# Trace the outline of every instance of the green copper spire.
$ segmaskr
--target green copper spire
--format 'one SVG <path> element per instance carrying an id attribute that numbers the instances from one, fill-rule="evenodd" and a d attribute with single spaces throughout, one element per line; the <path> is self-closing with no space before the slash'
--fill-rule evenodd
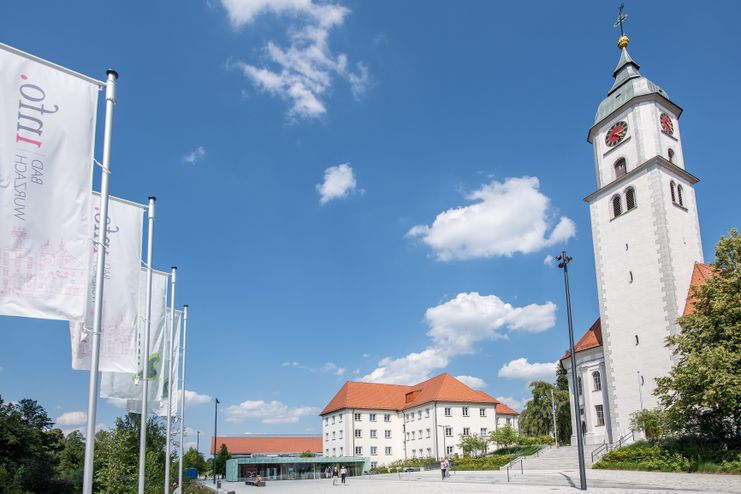
<path id="1" fill-rule="evenodd" d="M 639 64 L 632 59 L 627 50 L 629 40 L 627 36 L 623 34 L 618 41 L 618 47 L 621 51 L 618 63 L 613 73 L 615 81 L 608 93 L 607 97 L 600 103 L 595 119 L 595 123 L 601 121 L 630 100 L 636 97 L 652 93 L 658 93 L 668 99 L 668 94 L 655 84 L 640 74 L 639 69 Z"/>

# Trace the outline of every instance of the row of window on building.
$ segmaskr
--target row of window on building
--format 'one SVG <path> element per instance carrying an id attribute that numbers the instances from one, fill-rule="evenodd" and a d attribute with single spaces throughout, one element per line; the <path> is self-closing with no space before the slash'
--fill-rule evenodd
<path id="1" fill-rule="evenodd" d="M 604 413 L 604 408 L 601 404 L 599 405 L 595 405 L 595 413 L 597 421 L 595 426 L 605 426 Z M 582 418 L 582 432 L 586 432 L 586 424 Z M 584 409 L 582 406 L 580 409 L 580 415 L 584 416 Z"/>
<path id="2" fill-rule="evenodd" d="M 344 456 L 344 447 L 337 448 L 331 448 L 331 456 L 336 457 L 339 448 L 339 457 Z M 363 446 L 356 446 L 354 449 L 354 456 L 363 456 Z M 378 456 L 379 449 L 375 446 L 372 446 L 369 448 L 371 456 Z M 392 456 L 392 447 L 384 447 L 384 454 L 387 456 Z M 330 448 L 325 448 L 325 456 L 328 457 L 330 456 Z"/>
<path id="3" fill-rule="evenodd" d="M 593 391 L 601 391 L 601 376 L 599 371 L 593 371 L 592 374 L 593 387 Z M 578 394 L 581 395 L 583 394 L 583 389 L 582 378 L 579 376 L 577 380 L 578 384 Z"/>

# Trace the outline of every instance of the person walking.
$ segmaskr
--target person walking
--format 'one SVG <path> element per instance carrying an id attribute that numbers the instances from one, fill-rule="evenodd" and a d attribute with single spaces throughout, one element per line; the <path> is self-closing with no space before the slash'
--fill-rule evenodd
<path id="1" fill-rule="evenodd" d="M 334 466 L 332 470 L 332 474 L 333 484 L 331 485 L 336 486 L 337 484 L 338 476 L 339 474 L 337 466 Z"/>
<path id="2" fill-rule="evenodd" d="M 449 467 L 449 462 L 447 458 L 444 458 L 440 465 L 441 470 L 442 480 L 444 480 L 447 476 L 447 471 Z"/>
<path id="3" fill-rule="evenodd" d="M 341 479 L 341 483 L 344 485 L 346 485 L 346 481 L 347 471 L 346 467 L 343 465 L 340 470 Z"/>

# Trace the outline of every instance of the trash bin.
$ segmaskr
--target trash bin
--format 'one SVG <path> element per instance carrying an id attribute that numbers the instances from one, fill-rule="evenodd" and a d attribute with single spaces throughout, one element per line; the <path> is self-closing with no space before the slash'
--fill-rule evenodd
<path id="1" fill-rule="evenodd" d="M 220 489 L 221 487 L 221 481 L 219 480 L 217 480 L 217 489 Z"/>

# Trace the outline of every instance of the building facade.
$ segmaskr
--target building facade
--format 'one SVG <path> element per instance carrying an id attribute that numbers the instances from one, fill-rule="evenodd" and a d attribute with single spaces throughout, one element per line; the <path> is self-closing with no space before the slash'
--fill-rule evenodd
<path id="1" fill-rule="evenodd" d="M 482 391 L 474 390 L 448 374 L 442 374 L 427 381 L 411 386 L 358 382 L 346 382 L 321 413 L 322 427 L 323 453 L 325 457 L 362 456 L 370 458 L 371 466 L 386 465 L 398 460 L 413 458 L 439 458 L 462 453 L 459 446 L 461 435 L 487 435 L 503 425 L 518 427 L 518 413 Z"/>
<path id="2" fill-rule="evenodd" d="M 596 190 L 584 199 L 589 204 L 595 261 L 600 317 L 575 346 L 579 390 L 571 389 L 570 355 L 564 355 L 562 363 L 569 373 L 570 392 L 579 394 L 580 410 L 572 410 L 572 430 L 582 432 L 588 444 L 616 441 L 631 430 L 630 421 L 635 412 L 656 407 L 657 401 L 653 394 L 656 378 L 668 375 L 672 365 L 672 352 L 665 345 L 665 338 L 680 331 L 676 321 L 685 307 L 694 267 L 703 257 L 694 186 L 699 180 L 685 169 L 679 120 L 682 110 L 663 89 L 640 74 L 638 65 L 627 52 L 628 38 L 624 35 L 619 39 L 620 58 L 613 74 L 615 82 L 600 105 L 588 137 L 594 151 Z"/>

